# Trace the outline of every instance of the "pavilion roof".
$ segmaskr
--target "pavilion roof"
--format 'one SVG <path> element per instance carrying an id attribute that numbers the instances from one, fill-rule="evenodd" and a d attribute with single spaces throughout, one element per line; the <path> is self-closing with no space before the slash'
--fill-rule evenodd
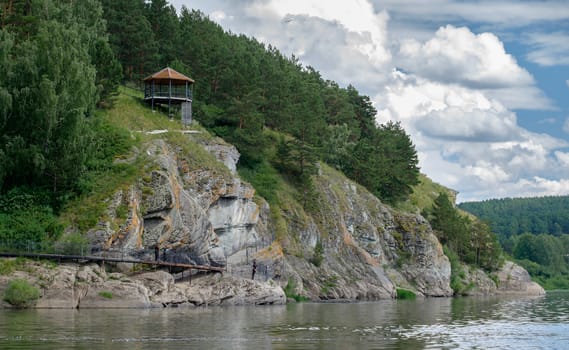
<path id="1" fill-rule="evenodd" d="M 180 73 L 169 67 L 167 67 L 145 78 L 144 81 L 161 80 L 184 81 L 185 81 L 192 83 L 196 82 L 192 79 Z"/>

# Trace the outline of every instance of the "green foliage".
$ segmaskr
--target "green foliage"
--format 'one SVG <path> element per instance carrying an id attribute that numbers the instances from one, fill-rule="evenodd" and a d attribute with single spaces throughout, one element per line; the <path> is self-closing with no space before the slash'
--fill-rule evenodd
<path id="1" fill-rule="evenodd" d="M 227 33 L 202 13 L 183 8 L 179 15 L 167 0 L 102 0 L 66 1 L 30 1 L 31 11 L 19 5 L 2 17 L 6 24 L 0 32 L 0 195 L 25 185 L 35 192 L 49 193 L 47 201 L 34 201 L 32 215 L 12 210 L 0 213 L 0 230 L 7 232 L 4 236 L 43 241 L 56 240 L 62 232 L 53 219 L 63 210 L 63 223 L 73 223 L 81 232 L 91 228 L 105 216 L 105 199 L 112 193 L 125 188 L 144 170 L 144 159 L 126 160 L 134 143 L 154 137 L 134 132 L 155 129 L 169 129 L 171 124 L 159 113 L 151 113 L 140 102 L 141 92 L 120 87 L 122 94 L 115 94 L 121 77 L 134 86 L 145 76 L 168 64 L 195 78 L 195 118 L 213 133 L 236 145 L 240 153 L 239 170 L 276 209 L 290 206 L 287 201 L 299 201 L 306 212 L 317 210 L 318 198 L 314 183 L 319 161 L 326 161 L 366 187 L 386 202 L 395 203 L 406 199 L 418 177 L 417 158 L 413 144 L 399 124 L 375 125 L 376 111 L 369 97 L 361 95 L 354 87 L 341 88 L 336 83 L 324 80 L 314 68 L 302 66 L 295 57 L 287 58 L 274 48 L 242 35 Z M 166 137 L 170 143 L 180 147 L 186 156 L 182 161 L 191 169 L 205 166 L 224 174 L 229 173 L 196 143 L 188 142 L 188 136 L 170 132 Z M 286 235 L 287 223 L 274 211 L 270 214 L 277 217 L 277 236 Z M 107 107 L 112 97 L 114 108 L 103 111 L 95 111 L 95 105 Z M 118 216 L 124 215 L 124 208 L 118 208 Z"/>
<path id="2" fill-rule="evenodd" d="M 26 308 L 32 306 L 35 302 L 40 296 L 39 290 L 35 286 L 30 285 L 28 281 L 21 279 L 16 279 L 9 282 L 4 294 L 3 300 L 16 307 L 21 308 Z"/>
<path id="3" fill-rule="evenodd" d="M 460 260 L 456 253 L 445 246 L 443 247 L 445 255 L 448 257 L 451 265 L 451 275 L 450 286 L 453 291 L 455 295 L 461 295 L 466 289 L 462 280 L 464 278 L 465 274 L 463 270 L 461 265 Z"/>
<path id="4" fill-rule="evenodd" d="M 12 250 L 17 249 L 28 249 L 30 243 L 36 243 L 59 238 L 63 231 L 63 227 L 59 222 L 50 205 L 50 196 L 49 192 L 44 192 L 25 187 L 12 188 L 8 193 L 0 196 L 0 245 L 2 244 L 10 246 Z"/>
<path id="5" fill-rule="evenodd" d="M 502 243 L 508 237 L 530 232 L 534 234 L 547 233 L 552 235 L 559 236 L 563 233 L 569 233 L 569 216 L 567 212 L 569 205 L 569 196 L 546 196 L 548 197 L 530 198 L 511 198 L 487 200 L 480 202 L 466 202 L 459 205 L 460 208 L 473 214 L 490 223 L 492 230 L 498 234 Z"/>
<path id="6" fill-rule="evenodd" d="M 438 238 L 442 244 L 448 246 L 449 250 L 455 253 L 461 261 L 465 263 L 475 265 L 489 271 L 497 269 L 502 264 L 502 249 L 496 237 L 490 230 L 488 226 L 479 220 L 470 218 L 461 214 L 453 205 L 444 191 L 435 200 L 433 209 L 430 211 L 425 211 L 424 214 L 429 220 Z"/>
<path id="7" fill-rule="evenodd" d="M 423 174 L 419 174 L 419 183 L 413 187 L 413 191 L 410 195 L 408 201 L 397 203 L 397 208 L 407 212 L 416 213 L 417 211 L 422 212 L 430 210 L 434 206 L 434 202 L 440 193 L 446 193 L 451 202 L 456 202 L 455 193 L 451 190 L 441 185 L 434 182 L 425 175 Z"/>
<path id="8" fill-rule="evenodd" d="M 331 288 L 335 288 L 337 285 L 338 276 L 330 276 L 323 281 L 323 285 L 321 287 L 320 293 L 325 295 L 328 294 Z"/>
<path id="9" fill-rule="evenodd" d="M 102 173 L 96 173 L 90 178 L 91 184 L 84 186 L 90 189 L 80 197 L 75 198 L 67 203 L 62 213 L 62 220 L 68 224 L 72 224 L 82 232 L 85 232 L 95 226 L 106 214 L 109 205 L 104 201 L 118 190 L 134 183 L 144 169 L 144 160 L 140 159 L 131 164 L 124 163 L 115 165 L 107 171 Z"/>
<path id="10" fill-rule="evenodd" d="M 239 167 L 239 173 L 242 178 L 251 183 L 259 195 L 263 197 L 271 205 L 279 203 L 277 202 L 277 194 L 282 187 L 282 180 L 276 170 L 267 162 L 262 162 L 253 168 L 243 167 Z"/>
<path id="11" fill-rule="evenodd" d="M 104 298 L 108 299 L 112 299 L 113 297 L 113 296 L 112 292 L 106 291 L 102 291 L 98 293 L 98 295 Z"/>
<path id="12" fill-rule="evenodd" d="M 318 267 L 320 267 L 324 259 L 324 251 L 323 246 L 321 240 L 318 240 L 314 248 L 313 256 L 310 260 L 310 262 L 314 265 Z"/>
<path id="13" fill-rule="evenodd" d="M 0 275 L 8 275 L 12 273 L 12 272 L 22 268 L 27 260 L 24 258 L 15 258 L 17 259 L 9 258 L 3 258 L 5 259 L 0 259 Z"/>
<path id="14" fill-rule="evenodd" d="M 122 64 L 122 70 L 125 80 L 138 81 L 150 73 L 156 70 L 160 67 L 159 62 L 160 59 L 158 51 L 159 47 L 150 20 L 145 16 L 151 14 L 151 11 L 146 12 L 144 0 L 127 0 L 123 1 L 107 0 L 102 0 L 103 12 L 103 16 L 107 23 L 108 32 L 110 33 L 109 42 L 116 56 Z M 156 21 L 161 17 L 157 16 Z"/>
<path id="15" fill-rule="evenodd" d="M 94 83 L 88 79 L 94 75 L 89 65 L 83 62 L 88 61 L 86 53 L 67 45 L 78 41 L 76 32 L 56 22 L 48 22 L 41 26 L 36 40 L 24 42 L 15 53 L 22 57 L 9 76 L 40 76 L 35 79 L 28 79 L 21 84 L 13 80 L 9 82 L 17 102 L 12 108 L 11 116 L 0 133 L 4 135 L 4 151 L 12 162 L 7 165 L 5 183 L 18 184 L 25 180 L 51 186 L 56 193 L 61 186 L 68 187 L 81 172 L 85 161 L 84 142 L 84 116 L 94 103 Z M 68 56 L 43 56 L 44 54 L 66 45 L 66 49 L 59 52 L 69 52 Z M 37 69 L 34 73 L 30 67 Z M 26 174 L 21 172 L 25 168 Z"/>
<path id="16" fill-rule="evenodd" d="M 569 204 L 569 197 L 565 196 L 558 197 L 524 198 L 511 198 L 478 202 L 462 203 L 460 207 L 488 221 L 490 225 L 497 234 L 506 252 L 510 253 L 517 262 L 524 267 L 537 282 L 547 289 L 565 288 L 569 283 L 569 260 L 567 256 L 569 249 L 569 235 L 563 233 L 569 232 L 569 218 L 566 213 L 566 209 Z"/>
<path id="17" fill-rule="evenodd" d="M 107 98 L 116 90 L 118 82 L 117 62 L 109 47 L 101 6 L 97 0 L 67 2 L 47 0 L 35 1 L 18 2 L 7 8 L 3 20 L 7 24 L 0 33 L 0 197 L 9 199 L 13 205 L 9 210 L 0 209 L 0 238 L 37 242 L 58 238 L 62 229 L 57 223 L 55 217 L 67 200 L 82 191 L 83 176 L 90 167 L 97 139 L 92 130 L 94 106 L 100 98 Z M 30 200 L 20 196 L 14 196 L 14 191 L 25 187 L 27 193 L 40 193 L 43 198 Z"/>
<path id="18" fill-rule="evenodd" d="M 569 248 L 569 236 L 565 235 L 557 237 L 546 234 L 535 235 L 526 233 L 519 236 L 515 236 L 514 243 L 513 256 L 523 267 L 527 269 L 531 276 L 546 289 L 554 289 L 565 288 L 569 283 L 569 260 L 567 256 L 567 252 Z"/>
<path id="19" fill-rule="evenodd" d="M 547 289 L 566 289 L 569 285 L 569 259 L 567 255 L 569 248 L 569 236 L 563 233 L 569 232 L 569 216 L 567 216 L 567 207 L 569 203 L 569 197 L 565 196 L 557 197 L 525 198 L 509 198 L 459 204 L 461 208 L 474 214 L 487 221 L 499 238 L 504 250 L 510 254 L 529 272 L 533 279 Z"/>
<path id="20" fill-rule="evenodd" d="M 121 203 L 116 209 L 116 214 L 117 218 L 123 220 L 127 218 L 129 208 L 127 204 Z"/>
<path id="21" fill-rule="evenodd" d="M 397 299 L 406 300 L 411 300 L 416 299 L 416 294 L 412 291 L 405 289 L 401 288 L 397 288 L 396 291 Z"/>
<path id="22" fill-rule="evenodd" d="M 307 297 L 299 295 L 294 293 L 296 286 L 295 282 L 291 279 L 289 279 L 287 284 L 284 289 L 285 294 L 287 298 L 291 298 L 298 302 L 306 301 L 310 300 Z"/>

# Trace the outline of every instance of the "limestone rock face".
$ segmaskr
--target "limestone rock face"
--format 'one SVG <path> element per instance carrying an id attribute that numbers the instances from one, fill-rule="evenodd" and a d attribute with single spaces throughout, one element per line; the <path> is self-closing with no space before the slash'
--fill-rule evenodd
<path id="1" fill-rule="evenodd" d="M 229 145 L 219 139 L 215 139 L 214 141 L 203 141 L 201 144 L 230 170 L 232 174 L 236 174 L 237 166 L 238 161 L 240 157 L 240 154 L 237 149 L 233 145 Z"/>
<path id="2" fill-rule="evenodd" d="M 498 289 L 496 283 L 483 271 L 479 269 L 470 269 L 466 267 L 463 267 L 463 271 L 465 271 L 465 275 L 464 284 L 472 287 L 466 289 L 463 294 L 471 296 L 475 296 L 494 295 L 498 293 Z"/>
<path id="3" fill-rule="evenodd" d="M 222 277 L 220 274 L 201 277 L 196 279 L 190 284 L 186 285 L 186 294 L 190 303 L 197 306 L 208 305 L 278 305 L 286 303 L 286 297 L 284 292 L 277 283 L 262 283 L 248 279 L 232 277 Z"/>
<path id="4" fill-rule="evenodd" d="M 476 295 L 507 295 L 509 294 L 529 296 L 537 296 L 546 294 L 544 289 L 536 283 L 532 281 L 527 271 L 520 266 L 510 261 L 506 261 L 499 271 L 490 273 L 490 276 L 482 270 L 471 267 L 463 266 L 462 268 L 465 273 L 465 277 L 462 281 L 463 285 L 468 286 L 462 293 L 469 296 Z"/>
<path id="5" fill-rule="evenodd" d="M 536 283 L 532 281 L 527 271 L 520 266 L 510 261 L 506 261 L 504 265 L 497 274 L 498 278 L 498 293 L 503 294 L 541 295 L 545 294 L 544 289 Z"/>
<path id="6" fill-rule="evenodd" d="M 298 241 L 290 241 L 284 247 L 288 267 L 285 271 L 285 281 L 292 280 L 298 293 L 316 300 L 334 299 L 371 300 L 394 297 L 396 289 L 402 287 L 414 290 L 417 294 L 427 296 L 449 296 L 453 293 L 450 287 L 450 264 L 430 226 L 420 215 L 403 214 L 394 211 L 364 189 L 331 169 L 323 167 L 315 183 L 320 199 L 317 205 L 319 212 L 315 214 L 306 214 L 300 207 L 290 211 L 288 232 L 298 232 Z M 316 244 L 322 244 L 321 263 L 316 258 Z"/>
<path id="7" fill-rule="evenodd" d="M 105 256 L 126 256 L 150 259 L 154 258 L 154 247 L 159 246 L 162 259 L 179 263 L 220 266 L 225 266 L 227 257 L 249 245 L 254 245 L 258 238 L 255 226 L 259 219 L 259 210 L 253 199 L 255 191 L 250 185 L 244 183 L 234 174 L 239 154 L 235 148 L 220 141 L 209 141 L 204 146 L 229 168 L 224 172 L 213 169 L 192 169 L 187 154 L 161 140 L 155 140 L 146 146 L 145 153 L 152 161 L 147 173 L 139 182 L 128 189 L 117 192 L 109 202 L 108 216 L 111 220 L 102 222 L 88 233 L 92 249 Z M 119 214 L 126 209 L 127 215 L 126 219 L 120 219 Z M 113 224 L 119 223 L 119 229 L 112 230 Z"/>

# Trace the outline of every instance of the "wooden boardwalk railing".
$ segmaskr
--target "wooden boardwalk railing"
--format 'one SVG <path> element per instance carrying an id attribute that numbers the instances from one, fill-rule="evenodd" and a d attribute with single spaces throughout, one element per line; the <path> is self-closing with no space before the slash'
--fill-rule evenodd
<path id="1" fill-rule="evenodd" d="M 61 261 L 81 261 L 104 262 L 125 263 L 140 264 L 161 267 L 188 269 L 193 269 L 203 271 L 219 272 L 221 273 L 225 271 L 225 268 L 205 265 L 195 265 L 176 263 L 164 261 L 140 260 L 128 258 L 116 258 L 99 256 L 79 255 L 50 254 L 42 253 L 29 253 L 21 252 L 23 253 L 0 252 L 0 257 L 23 257 L 35 259 L 47 259 Z"/>

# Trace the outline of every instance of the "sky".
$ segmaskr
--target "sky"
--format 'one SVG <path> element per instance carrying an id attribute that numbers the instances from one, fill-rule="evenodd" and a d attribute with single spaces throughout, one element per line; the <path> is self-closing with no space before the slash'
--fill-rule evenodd
<path id="1" fill-rule="evenodd" d="M 370 97 L 378 111 L 377 122 L 384 123 L 389 120 L 400 121 L 416 146 L 421 171 L 435 181 L 458 192 L 458 202 L 510 197 L 527 197 L 569 194 L 569 1 L 457 0 L 170 0 L 178 8 L 198 9 L 232 33 L 244 34 L 276 47 L 287 56 L 294 54 L 305 66 L 313 66 L 326 79 L 334 80 L 344 87 L 351 84 Z"/>

